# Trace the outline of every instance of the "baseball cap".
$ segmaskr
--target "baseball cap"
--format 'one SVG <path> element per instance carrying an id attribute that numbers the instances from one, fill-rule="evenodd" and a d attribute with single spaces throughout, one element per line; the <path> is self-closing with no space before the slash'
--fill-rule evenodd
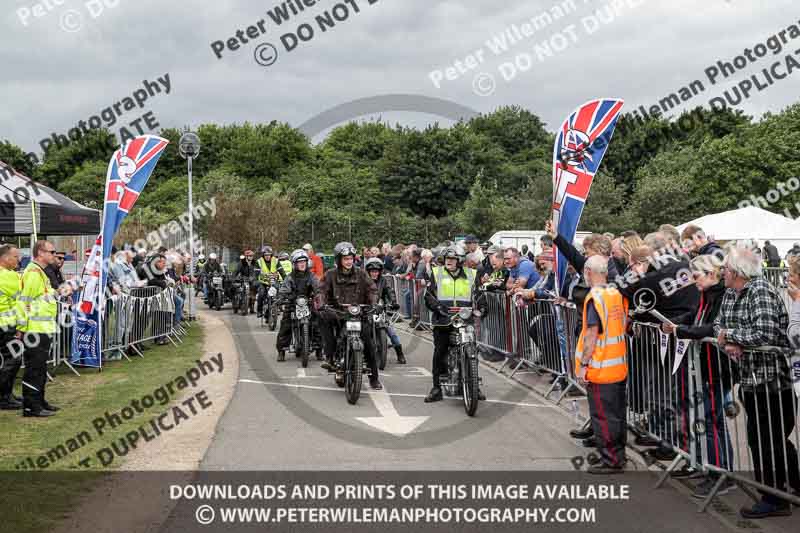
<path id="1" fill-rule="evenodd" d="M 477 237 L 476 237 L 473 235 L 467 235 L 464 240 L 465 243 L 477 243 L 478 241 Z"/>
<path id="2" fill-rule="evenodd" d="M 307 243 L 303 245 L 302 249 L 307 251 L 313 249 L 312 245 L 309 243 Z"/>

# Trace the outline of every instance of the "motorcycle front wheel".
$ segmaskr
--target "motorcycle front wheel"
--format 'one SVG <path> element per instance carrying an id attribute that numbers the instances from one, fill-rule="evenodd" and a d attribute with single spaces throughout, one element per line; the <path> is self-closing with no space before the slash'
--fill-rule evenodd
<path id="1" fill-rule="evenodd" d="M 301 360 L 302 368 L 308 368 L 310 347 L 309 338 L 309 326 L 307 323 L 303 323 L 300 328 L 300 332 L 297 347 L 297 351 Z"/>
<path id="2" fill-rule="evenodd" d="M 269 307 L 270 312 L 269 313 L 269 319 L 268 324 L 270 331 L 275 331 L 277 324 L 277 307 L 271 304 Z"/>
<path id="3" fill-rule="evenodd" d="M 345 390 L 348 403 L 355 405 L 359 398 L 362 385 L 363 371 L 362 373 L 363 361 L 363 354 L 362 350 L 354 350 L 349 347 L 345 365 Z"/>
<path id="4" fill-rule="evenodd" d="M 382 329 L 378 328 L 375 330 L 377 335 L 376 344 L 376 351 L 378 358 L 378 365 L 380 370 L 384 370 L 386 366 L 387 362 L 387 358 L 388 342 L 386 332 Z"/>
<path id="5" fill-rule="evenodd" d="M 479 385 L 478 372 L 478 359 L 469 357 L 465 354 L 462 354 L 462 370 L 461 368 L 462 394 L 465 411 L 468 416 L 474 416 L 478 405 L 478 389 Z"/>

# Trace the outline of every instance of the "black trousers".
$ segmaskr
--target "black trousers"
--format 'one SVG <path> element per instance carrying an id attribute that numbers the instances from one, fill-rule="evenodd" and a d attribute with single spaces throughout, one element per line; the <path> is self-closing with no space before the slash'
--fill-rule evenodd
<path id="1" fill-rule="evenodd" d="M 14 357 L 8 344 L 15 339 L 15 330 L 12 328 L 2 328 L 0 331 L 0 402 L 11 397 L 14 383 L 22 362 L 21 357 Z"/>
<path id="2" fill-rule="evenodd" d="M 452 326 L 435 326 L 433 329 L 434 349 L 431 370 L 433 377 L 433 387 L 440 387 L 440 376 L 448 373 L 447 362 L 447 356 L 450 345 L 450 336 L 453 330 Z"/>
<path id="3" fill-rule="evenodd" d="M 328 361 L 332 363 L 336 353 L 336 345 L 339 333 L 341 328 L 345 327 L 345 321 L 340 319 L 322 318 L 320 321 L 320 330 L 325 354 Z M 370 369 L 371 377 L 378 378 L 379 374 L 375 353 L 375 349 L 369 325 L 366 321 L 362 321 L 362 326 L 360 336 L 364 346 L 364 357 Z"/>
<path id="4" fill-rule="evenodd" d="M 741 394 L 747 417 L 747 437 L 753 460 L 755 479 L 765 485 L 781 490 L 787 490 L 787 470 L 789 485 L 796 490 L 800 490 L 800 473 L 798 469 L 798 453 L 790 437 L 795 427 L 795 416 L 794 409 L 796 401 L 794 391 L 790 389 L 774 392 L 746 390 L 742 389 Z M 767 493 L 762 493 L 767 499 L 777 499 Z"/>
<path id="5" fill-rule="evenodd" d="M 276 349 L 279 351 L 288 349 L 292 340 L 292 327 L 291 310 L 283 313 L 279 326 L 276 344 Z M 319 335 L 318 316 L 315 311 L 312 310 L 309 323 L 309 339 L 311 343 L 309 350 L 320 345 Z"/>
<path id="6" fill-rule="evenodd" d="M 256 311 L 260 314 L 264 309 L 264 303 L 267 297 L 269 286 L 262 283 L 258 283 L 257 298 L 257 302 Z M 265 311 L 269 312 L 269 308 Z"/>
<path id="7" fill-rule="evenodd" d="M 47 369 L 46 367 L 52 342 L 52 335 L 38 334 L 38 343 L 32 341 L 27 341 L 31 345 L 26 347 L 24 354 L 25 364 L 25 369 L 23 377 L 23 408 L 35 411 L 41 410 L 44 406 L 45 402 L 45 388 L 47 380 Z"/>
<path id="8" fill-rule="evenodd" d="M 621 467 L 625 464 L 625 448 L 627 439 L 626 398 L 626 381 L 610 384 L 603 384 L 589 383 L 587 387 L 587 396 L 592 426 L 597 444 L 597 450 L 603 463 L 608 466 Z"/>

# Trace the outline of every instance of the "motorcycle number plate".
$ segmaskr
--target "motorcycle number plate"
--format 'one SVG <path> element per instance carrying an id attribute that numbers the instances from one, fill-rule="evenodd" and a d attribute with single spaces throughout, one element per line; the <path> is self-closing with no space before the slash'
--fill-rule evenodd
<path id="1" fill-rule="evenodd" d="M 223 281 L 222 277 L 213 277 L 212 279 L 212 283 L 215 284 L 222 284 L 223 282 Z"/>
<path id="2" fill-rule="evenodd" d="M 271 287 L 268 292 L 268 294 L 270 297 L 274 297 L 277 293 L 276 289 L 273 287 Z"/>
<path id="3" fill-rule="evenodd" d="M 470 332 L 462 331 L 461 334 L 461 339 L 462 343 L 467 344 L 473 342 L 473 336 Z"/>
<path id="4" fill-rule="evenodd" d="M 308 309 L 298 309 L 296 312 L 296 317 L 299 319 L 305 318 L 305 317 L 309 316 L 310 313 Z"/>
<path id="5" fill-rule="evenodd" d="M 360 332 L 361 330 L 361 324 L 360 322 L 352 321 L 348 321 L 346 324 L 347 331 L 356 331 Z"/>

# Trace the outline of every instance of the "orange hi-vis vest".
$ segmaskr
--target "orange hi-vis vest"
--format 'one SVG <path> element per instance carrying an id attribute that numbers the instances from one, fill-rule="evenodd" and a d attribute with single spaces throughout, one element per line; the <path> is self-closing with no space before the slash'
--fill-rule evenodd
<path id="1" fill-rule="evenodd" d="M 626 356 L 626 319 L 628 308 L 627 302 L 616 288 L 610 287 L 593 287 L 586 299 L 583 314 L 583 324 L 577 346 L 575 365 L 576 376 L 580 369 L 584 340 L 587 329 L 587 310 L 589 305 L 594 305 L 602 325 L 591 360 L 587 369 L 586 380 L 591 383 L 604 384 L 616 383 L 626 379 L 628 370 Z"/>

